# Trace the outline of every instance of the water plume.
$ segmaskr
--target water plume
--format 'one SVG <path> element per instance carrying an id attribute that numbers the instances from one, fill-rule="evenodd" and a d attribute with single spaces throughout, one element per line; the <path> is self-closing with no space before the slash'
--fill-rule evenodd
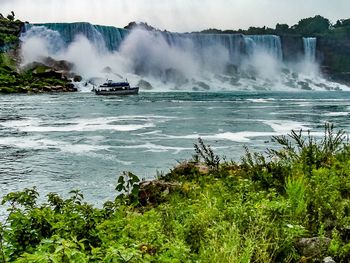
<path id="1" fill-rule="evenodd" d="M 286 64 L 283 60 L 281 41 L 279 37 L 274 35 L 254 36 L 244 36 L 240 34 L 205 34 L 187 33 L 183 34 L 155 31 L 148 31 L 142 28 L 136 28 L 129 30 L 100 26 L 96 26 L 86 23 L 73 23 L 71 24 L 50 24 L 38 26 L 31 25 L 22 36 L 22 55 L 24 64 L 34 61 L 39 61 L 49 56 L 59 60 L 67 60 L 74 63 L 74 72 L 82 76 L 85 82 L 93 79 L 102 82 L 107 78 L 118 80 L 126 77 L 135 84 L 143 83 L 145 88 L 155 90 L 197 90 L 201 91 L 232 90 L 258 90 L 332 89 L 336 89 L 341 85 L 325 82 L 317 70 L 315 38 L 305 39 L 305 58 L 295 64 Z"/>

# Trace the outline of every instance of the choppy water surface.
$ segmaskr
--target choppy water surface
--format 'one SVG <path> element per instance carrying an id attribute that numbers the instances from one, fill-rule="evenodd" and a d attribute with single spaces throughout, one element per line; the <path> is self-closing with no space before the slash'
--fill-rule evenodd
<path id="1" fill-rule="evenodd" d="M 138 96 L 120 97 L 101 97 L 89 93 L 0 96 L 0 195 L 36 185 L 41 193 L 56 192 L 65 194 L 72 189 L 81 189 L 88 200 L 99 204 L 115 195 L 114 189 L 118 175 L 123 171 L 131 171 L 141 177 L 154 178 L 158 172 L 167 171 L 179 161 L 190 158 L 193 153 L 193 145 L 200 136 L 218 152 L 230 159 L 238 160 L 243 152 L 243 144 L 252 149 L 262 151 L 268 147 L 271 135 L 286 134 L 292 129 L 309 129 L 320 135 L 325 121 L 333 122 L 338 127 L 350 131 L 350 93 L 345 92 L 261 93 L 251 93 L 235 92 L 233 93 L 142 93 Z"/>

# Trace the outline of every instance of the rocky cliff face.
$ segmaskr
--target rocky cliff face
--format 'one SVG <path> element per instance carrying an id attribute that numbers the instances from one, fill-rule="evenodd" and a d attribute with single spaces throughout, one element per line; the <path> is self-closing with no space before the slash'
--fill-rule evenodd
<path id="1" fill-rule="evenodd" d="M 320 65 L 321 71 L 328 79 L 350 85 L 350 29 L 348 33 L 344 33 L 340 35 L 336 33 L 332 33 L 324 36 L 317 36 L 316 59 Z M 298 35 L 280 35 L 281 39 L 284 62 L 297 62 L 304 58 L 304 49 L 302 36 Z"/>
<path id="2" fill-rule="evenodd" d="M 320 63 L 321 67 L 323 73 L 331 79 L 335 81 L 342 82 L 346 84 L 350 85 L 350 37 L 336 38 L 332 38 L 325 36 L 327 37 L 319 37 L 317 44 L 317 58 Z"/>
<path id="3" fill-rule="evenodd" d="M 280 36 L 281 40 L 283 57 L 284 61 L 289 62 L 297 62 L 301 60 L 304 56 L 304 50 L 302 38 L 301 36 L 291 35 L 282 35 Z"/>

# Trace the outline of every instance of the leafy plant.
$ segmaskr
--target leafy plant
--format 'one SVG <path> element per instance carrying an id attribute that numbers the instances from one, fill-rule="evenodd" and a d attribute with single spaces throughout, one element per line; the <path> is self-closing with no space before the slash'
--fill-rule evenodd
<path id="1" fill-rule="evenodd" d="M 214 154 L 213 150 L 212 150 L 210 145 L 205 145 L 204 141 L 200 138 L 198 138 L 198 143 L 194 144 L 194 148 L 196 153 L 193 158 L 196 162 L 203 160 L 204 162 L 209 168 L 217 170 L 219 168 L 220 162 L 220 158 L 219 156 Z"/>
<path id="2" fill-rule="evenodd" d="M 118 198 L 119 200 L 123 200 L 128 199 L 128 203 L 137 204 L 138 202 L 139 185 L 140 179 L 134 174 L 130 172 L 125 172 L 124 170 L 123 175 L 119 177 L 117 187 L 115 188 L 119 193 Z"/>
<path id="3" fill-rule="evenodd" d="M 271 157 L 276 157 L 282 160 L 301 162 L 304 168 L 309 170 L 313 167 L 318 168 L 325 164 L 336 154 L 344 149 L 345 135 L 344 137 L 345 131 L 340 130 L 334 134 L 334 125 L 326 122 L 324 130 L 324 138 L 319 142 L 311 135 L 310 131 L 306 132 L 308 137 L 304 138 L 302 129 L 297 132 L 297 131 L 292 130 L 291 134 L 288 134 L 288 137 L 284 136 L 273 136 L 273 141 L 278 143 L 283 147 L 282 150 L 269 149 L 268 151 Z"/>

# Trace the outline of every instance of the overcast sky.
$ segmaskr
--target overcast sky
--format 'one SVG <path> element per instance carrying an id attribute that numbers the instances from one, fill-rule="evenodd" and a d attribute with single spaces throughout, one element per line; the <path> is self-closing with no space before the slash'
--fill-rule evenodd
<path id="1" fill-rule="evenodd" d="M 146 22 L 160 29 L 179 32 L 200 30 L 209 28 L 230 29 L 246 29 L 250 26 L 266 26 L 273 27 L 278 23 L 296 24 L 302 18 L 309 17 L 319 14 L 328 18 L 333 22 L 343 18 L 350 18 L 350 0 L 0 0 L 0 12 L 6 15 L 13 10 L 19 19 L 33 23 L 38 22 L 69 22 L 86 21 L 94 24 L 109 25 L 123 27 L 131 21 Z"/>

